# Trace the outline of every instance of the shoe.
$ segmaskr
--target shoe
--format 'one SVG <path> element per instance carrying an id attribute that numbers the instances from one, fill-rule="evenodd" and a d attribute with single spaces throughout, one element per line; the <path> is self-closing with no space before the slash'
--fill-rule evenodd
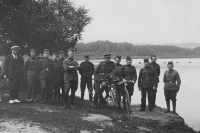
<path id="1" fill-rule="evenodd" d="M 154 110 L 151 108 L 148 110 L 151 112 Z"/>
<path id="2" fill-rule="evenodd" d="M 145 111 L 145 109 L 141 109 L 139 110 L 140 112 Z"/>
<path id="3" fill-rule="evenodd" d="M 31 100 L 29 99 L 25 100 L 28 102 L 31 102 Z"/>
<path id="4" fill-rule="evenodd" d="M 14 103 L 14 100 L 9 100 L 9 103 L 12 104 Z"/>
<path id="5" fill-rule="evenodd" d="M 164 112 L 166 113 L 170 113 L 170 111 L 168 110 L 166 111 Z"/>
<path id="6" fill-rule="evenodd" d="M 17 99 L 15 99 L 14 101 L 15 103 L 19 103 L 22 102 Z"/>
<path id="7" fill-rule="evenodd" d="M 67 104 L 64 104 L 64 106 L 60 108 L 64 109 L 67 109 L 68 108 Z"/>
<path id="8" fill-rule="evenodd" d="M 175 111 L 173 111 L 174 116 L 175 115 L 177 115 L 179 114 Z"/>
<path id="9" fill-rule="evenodd" d="M 41 101 L 40 104 L 45 104 L 47 102 L 45 101 Z"/>

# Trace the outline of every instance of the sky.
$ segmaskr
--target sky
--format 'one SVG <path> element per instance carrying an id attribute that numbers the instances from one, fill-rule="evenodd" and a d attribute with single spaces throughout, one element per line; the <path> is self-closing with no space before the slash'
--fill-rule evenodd
<path id="1" fill-rule="evenodd" d="M 188 43 L 186 42 L 200 43 L 200 0 L 69 0 L 77 6 L 83 6 L 87 9 L 89 9 L 88 15 L 92 17 L 93 19 L 90 24 L 86 26 L 82 35 L 82 42 L 86 43 L 95 41 L 100 40 L 108 40 L 114 42 L 144 43 L 162 44 L 165 43 Z"/>

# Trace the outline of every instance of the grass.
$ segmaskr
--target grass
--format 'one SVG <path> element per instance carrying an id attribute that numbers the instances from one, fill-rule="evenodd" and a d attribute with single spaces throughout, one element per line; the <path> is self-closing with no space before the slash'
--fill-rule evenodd
<path id="1" fill-rule="evenodd" d="M 55 105 L 51 105 L 35 103 L 27 103 L 24 101 L 19 104 L 13 104 L 15 105 L 8 104 L 8 95 L 3 95 L 9 93 L 8 89 L 0 88 L 2 95 L 2 101 L 0 104 L 0 119 L 5 119 L 9 120 L 16 119 L 20 122 L 29 122 L 33 123 L 39 123 L 40 127 L 44 130 L 48 132 L 59 133 L 65 132 L 72 133 L 77 133 L 83 130 L 88 130 L 93 132 L 97 129 L 102 129 L 101 125 L 97 123 L 82 120 L 82 117 L 86 117 L 90 114 L 100 114 L 108 116 L 112 119 L 114 126 L 106 126 L 103 132 L 108 133 L 114 132 L 117 133 L 130 133 L 144 132 L 142 133 L 149 132 L 139 128 L 144 127 L 150 129 L 154 133 L 192 133 L 196 133 L 186 125 L 182 124 L 176 124 L 176 123 L 169 125 L 162 126 L 156 121 L 150 120 L 146 120 L 139 118 L 133 117 L 129 117 L 122 111 L 117 113 L 114 108 L 110 107 L 106 107 L 101 109 L 96 110 L 91 107 L 88 101 L 85 100 L 84 107 L 76 97 L 75 102 L 75 106 L 78 108 L 72 109 L 62 109 Z M 21 100 L 26 98 L 26 92 L 20 92 L 20 98 Z M 1 126 L 0 129 L 1 131 Z"/>

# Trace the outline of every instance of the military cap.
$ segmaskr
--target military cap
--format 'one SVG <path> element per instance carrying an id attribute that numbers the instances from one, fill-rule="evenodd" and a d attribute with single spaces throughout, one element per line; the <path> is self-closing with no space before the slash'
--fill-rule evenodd
<path id="1" fill-rule="evenodd" d="M 18 48 L 20 47 L 15 45 L 11 47 L 11 50 L 18 49 L 20 49 Z"/>
<path id="2" fill-rule="evenodd" d="M 118 54 L 115 58 L 121 59 L 121 56 L 119 55 Z"/>
<path id="3" fill-rule="evenodd" d="M 31 49 L 30 52 L 36 52 L 36 49 Z"/>
<path id="4" fill-rule="evenodd" d="M 169 63 L 168 61 L 168 66 L 169 64 L 173 65 L 173 62 L 171 60 Z"/>
<path id="5" fill-rule="evenodd" d="M 151 58 L 156 57 L 156 55 L 151 55 Z"/>
<path id="6" fill-rule="evenodd" d="M 126 60 L 131 60 L 132 58 L 130 56 L 126 56 Z"/>
<path id="7" fill-rule="evenodd" d="M 144 58 L 144 62 L 147 63 L 149 62 L 149 59 L 148 58 Z"/>
<path id="8" fill-rule="evenodd" d="M 44 49 L 44 53 L 49 53 L 49 49 Z"/>
<path id="9" fill-rule="evenodd" d="M 59 55 L 64 54 L 64 52 L 63 51 L 59 51 Z"/>
<path id="10" fill-rule="evenodd" d="M 85 55 L 84 58 L 89 58 L 89 55 Z"/>
<path id="11" fill-rule="evenodd" d="M 111 54 L 109 53 L 107 53 L 103 55 L 105 59 L 106 58 L 111 58 Z"/>
<path id="12" fill-rule="evenodd" d="M 57 56 L 58 55 L 57 52 L 55 52 L 52 54 Z"/>

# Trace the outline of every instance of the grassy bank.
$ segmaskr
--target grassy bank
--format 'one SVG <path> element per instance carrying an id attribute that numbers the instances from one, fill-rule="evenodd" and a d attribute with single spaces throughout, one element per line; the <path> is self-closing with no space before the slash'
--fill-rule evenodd
<path id="1" fill-rule="evenodd" d="M 190 128 L 184 124 L 178 123 L 174 123 L 166 125 L 162 125 L 157 121 L 149 119 L 144 119 L 136 117 L 130 117 L 125 114 L 122 110 L 118 112 L 112 107 L 107 107 L 100 109 L 96 110 L 91 107 L 88 101 L 84 101 L 84 106 L 76 97 L 75 102 L 76 109 L 62 109 L 58 106 L 54 105 L 40 104 L 38 102 L 32 103 L 28 103 L 24 101 L 19 104 L 13 104 L 15 105 L 8 104 L 9 97 L 8 96 L 9 91 L 5 89 L 1 88 L 1 93 L 2 101 L 0 104 L 0 131 L 4 131 L 5 127 L 1 126 L 2 121 L 8 121 L 13 120 L 17 123 L 31 123 L 31 127 L 38 126 L 45 132 L 62 133 L 66 132 L 71 133 L 78 133 L 85 130 L 92 132 L 101 132 L 98 130 L 102 129 L 106 133 L 113 133 L 111 132 L 120 133 L 137 133 L 141 132 L 146 133 L 146 132 L 161 133 L 196 133 Z M 91 114 L 97 114 L 110 117 L 112 122 L 113 126 L 106 125 L 102 126 L 103 123 L 95 121 L 86 121 L 82 118 L 90 115 Z M 26 98 L 26 94 L 21 91 L 19 100 L 22 100 Z"/>

